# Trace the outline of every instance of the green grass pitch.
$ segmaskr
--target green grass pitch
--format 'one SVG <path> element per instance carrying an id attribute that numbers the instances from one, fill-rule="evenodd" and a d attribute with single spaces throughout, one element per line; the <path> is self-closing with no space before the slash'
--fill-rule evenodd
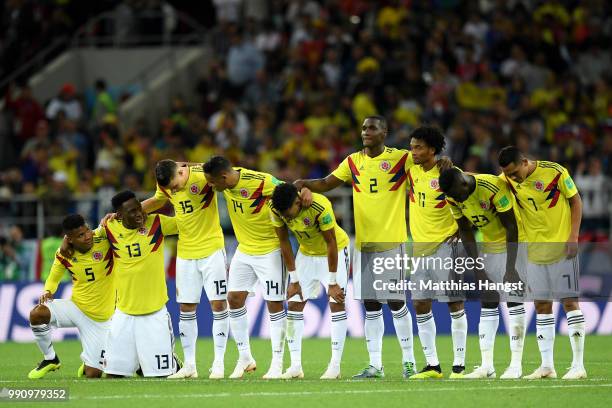
<path id="1" fill-rule="evenodd" d="M 488 407 L 572 407 L 583 408 L 612 406 L 612 336 L 587 336 L 586 341 L 585 363 L 589 376 L 587 380 L 574 381 L 552 380 L 404 380 L 401 375 L 400 350 L 395 337 L 385 337 L 383 355 L 386 378 L 380 380 L 354 381 L 349 378 L 367 364 L 367 354 L 364 339 L 347 339 L 342 367 L 343 379 L 336 381 L 322 381 L 318 379 L 326 367 L 330 354 L 329 339 L 306 339 L 303 346 L 303 367 L 306 376 L 304 380 L 264 380 L 260 377 L 266 372 L 270 361 L 270 344 L 268 340 L 252 340 L 252 350 L 258 364 L 258 370 L 244 379 L 213 381 L 206 379 L 211 362 L 212 340 L 198 341 L 198 365 L 201 378 L 194 380 L 139 379 L 101 380 L 76 379 L 76 373 L 79 363 L 80 343 L 73 341 L 56 343 L 55 348 L 62 362 L 62 368 L 39 381 L 27 380 L 27 373 L 42 358 L 35 344 L 0 343 L 0 387 L 68 387 L 70 399 L 69 403 L 52 403 L 58 406 L 85 407 L 101 406 L 106 407 L 229 407 L 238 406 L 250 408 L 297 407 L 412 407 L 416 406 L 455 407 L 469 406 Z M 564 374 L 571 361 L 571 350 L 567 336 L 557 335 L 555 350 L 555 362 L 559 378 Z M 540 362 L 535 338 L 532 334 L 527 337 L 523 361 L 524 374 L 530 373 Z M 449 336 L 439 336 L 437 343 L 438 351 L 445 376 L 449 375 L 452 356 L 451 340 Z M 499 376 L 509 361 L 508 339 L 504 336 L 498 336 L 495 349 L 495 364 Z M 467 368 L 469 372 L 480 359 L 477 336 L 470 336 L 468 340 Z M 234 342 L 230 339 L 226 356 L 226 377 L 233 370 L 237 355 Z M 415 344 L 418 367 L 422 366 L 423 358 L 417 338 Z M 50 403 L 34 402 L 11 404 L 16 407 L 39 406 Z M 289 353 L 286 349 L 286 368 L 289 363 Z M 180 344 L 176 348 L 180 355 Z"/>

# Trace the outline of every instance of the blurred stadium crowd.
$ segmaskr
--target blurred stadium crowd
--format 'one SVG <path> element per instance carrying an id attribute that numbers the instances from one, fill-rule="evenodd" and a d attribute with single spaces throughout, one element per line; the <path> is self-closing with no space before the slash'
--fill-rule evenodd
<path id="1" fill-rule="evenodd" d="M 126 129 L 117 113 L 118 102 L 108 92 L 103 78 L 94 84 L 96 98 L 85 104 L 84 91 L 71 84 L 58 84 L 58 95 L 50 101 L 36 101 L 26 86 L 8 88 L 5 95 L 4 115 L 9 118 L 13 155 L 0 172 L 0 197 L 7 199 L 19 194 L 37 194 L 45 203 L 46 213 L 59 216 L 75 209 L 70 198 L 97 192 L 107 196 L 121 187 L 143 192 L 155 189 L 152 167 L 161 158 L 201 162 L 214 154 L 224 154 L 235 164 L 270 172 L 283 179 L 326 176 L 348 153 L 360 148 L 359 127 L 364 116 L 382 113 L 390 122 L 387 145 L 407 148 L 411 129 L 423 122 L 438 124 L 448 137 L 445 154 L 466 171 L 495 173 L 498 148 L 513 143 L 534 157 L 556 161 L 570 168 L 578 186 L 591 192 L 584 198 L 584 239 L 606 239 L 609 234 L 608 189 L 612 166 L 612 4 L 604 0 L 572 1 L 466 1 L 254 0 L 215 0 L 205 3 L 216 16 L 209 38 L 215 57 L 194 85 L 200 103 L 190 107 L 179 94 L 170 99 L 172 113 L 151 130 L 142 123 Z M 26 215 L 32 207 L 0 200 L 0 214 Z M 1 32 L 10 33 L 13 22 L 9 7 L 29 1 L 6 1 Z M 138 7 L 149 2 L 130 1 L 119 7 Z M 3 62 L 7 59 L 7 33 L 2 41 Z M 6 235 L 10 244 L 12 234 L 6 227 L 0 234 Z M 34 233 L 24 227 L 26 237 Z"/>

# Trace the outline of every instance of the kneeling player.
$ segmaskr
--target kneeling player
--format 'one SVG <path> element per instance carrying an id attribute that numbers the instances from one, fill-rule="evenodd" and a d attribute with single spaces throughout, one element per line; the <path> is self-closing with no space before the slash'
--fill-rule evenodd
<path id="1" fill-rule="evenodd" d="M 526 254 L 517 259 L 519 236 L 519 230 L 513 209 L 513 199 L 505 181 L 496 176 L 486 174 L 468 175 L 455 167 L 442 172 L 439 182 L 440 187 L 447 197 L 453 215 L 459 227 L 459 233 L 467 253 L 474 259 L 479 255 L 472 227 L 478 228 L 483 234 L 482 258 L 486 275 L 478 278 L 496 283 L 508 282 L 520 286 L 525 286 L 519 277 L 518 269 L 525 274 Z M 510 365 L 500 378 L 505 379 L 516 379 L 522 376 L 522 355 L 525 332 L 525 313 L 521 291 L 526 289 L 522 287 L 513 292 L 496 293 L 484 291 L 485 296 L 481 299 L 481 312 L 479 326 L 479 336 L 482 361 L 480 367 L 463 378 L 495 378 L 496 374 L 493 363 L 494 345 L 499 322 L 498 308 L 500 296 L 507 301 L 509 316 L 508 332 L 512 357 Z"/>
<path id="2" fill-rule="evenodd" d="M 27 375 L 31 379 L 43 378 L 48 372 L 59 369 L 61 365 L 59 359 L 54 350 L 51 340 L 50 326 L 61 328 L 78 327 L 83 349 L 80 357 L 84 363 L 84 374 L 89 378 L 101 377 L 105 350 L 105 343 L 115 305 L 115 293 L 113 267 L 113 260 L 108 241 L 104 238 L 102 229 L 91 231 L 80 214 L 66 216 L 62 224 L 67 243 L 73 251 L 73 257 L 64 257 L 58 249 L 48 278 L 45 283 L 44 292 L 40 299 L 40 303 L 30 312 L 30 324 L 37 343 L 45 358 Z M 73 285 L 72 296 L 70 300 L 52 298 L 66 269 L 71 274 Z"/>
<path id="3" fill-rule="evenodd" d="M 117 308 L 111 322 L 107 345 L 105 372 L 108 377 L 130 376 L 140 367 L 145 377 L 157 377 L 171 375 L 179 369 L 173 350 L 174 340 L 171 320 L 165 306 L 168 299 L 165 277 L 163 243 L 165 236 L 178 234 L 176 219 L 157 214 L 146 215 L 132 191 L 123 191 L 112 197 L 112 206 L 118 217 L 107 223 L 104 230 L 114 256 L 117 293 Z"/>
<path id="4" fill-rule="evenodd" d="M 346 233 L 337 225 L 330 201 L 323 195 L 313 194 L 312 206 L 304 208 L 296 187 L 291 184 L 281 184 L 275 188 L 272 198 L 272 206 L 271 219 L 279 239 L 284 262 L 288 270 L 291 282 L 288 288 L 287 339 L 291 357 L 291 367 L 283 374 L 283 378 L 303 378 L 304 374 L 301 365 L 301 346 L 304 327 L 303 310 L 308 299 L 316 298 L 321 284 L 327 288 L 331 315 L 331 334 L 332 354 L 330 364 L 321 379 L 340 379 L 340 364 L 346 336 L 347 322 L 344 300 L 348 274 L 349 253 L 348 251 L 349 239 Z M 289 240 L 287 228 L 292 229 L 300 245 L 295 261 Z"/>

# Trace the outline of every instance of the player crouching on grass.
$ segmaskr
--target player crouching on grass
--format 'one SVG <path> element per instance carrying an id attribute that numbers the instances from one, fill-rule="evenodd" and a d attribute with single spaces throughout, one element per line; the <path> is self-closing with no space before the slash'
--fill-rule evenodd
<path id="1" fill-rule="evenodd" d="M 130 376 L 140 367 L 145 377 L 166 377 L 180 370 L 178 360 L 173 352 L 174 342 L 172 324 L 165 305 L 168 300 L 165 277 L 163 240 L 165 236 L 178 234 L 176 218 L 157 214 L 147 215 L 132 191 L 123 191 L 112 197 L 112 205 L 116 215 L 115 219 L 107 222 L 103 230 L 113 253 L 115 265 L 114 273 L 117 292 L 117 308 L 112 319 L 108 336 L 104 371 L 108 378 Z"/>
<path id="2" fill-rule="evenodd" d="M 340 364 L 346 336 L 347 320 L 344 301 L 349 269 L 349 239 L 347 234 L 337 225 L 331 203 L 326 197 L 320 194 L 312 194 L 312 204 L 307 209 L 303 204 L 297 189 L 293 184 L 282 184 L 275 187 L 272 197 L 271 220 L 279 239 L 283 260 L 289 272 L 291 282 L 287 290 L 288 307 L 287 320 L 287 340 L 291 358 L 291 365 L 281 377 L 287 379 L 304 377 L 301 362 L 302 335 L 304 328 L 303 311 L 307 300 L 317 298 L 321 283 L 327 290 L 331 315 L 331 336 L 332 356 L 328 367 L 320 379 L 340 379 Z M 295 259 L 288 236 L 288 228 L 294 233 L 300 245 L 297 255 Z"/>
<path id="3" fill-rule="evenodd" d="M 93 231 L 87 226 L 82 216 L 77 214 L 72 214 L 63 219 L 62 225 L 67 244 L 72 250 L 72 256 L 63 256 L 58 249 L 48 278 L 45 283 L 44 291 L 37 306 L 30 312 L 30 323 L 37 344 L 44 356 L 39 365 L 28 373 L 29 379 L 38 379 L 43 377 L 49 372 L 60 368 L 61 364 L 51 342 L 50 325 L 59 328 L 78 327 L 83 349 L 80 357 L 84 363 L 79 370 L 79 377 L 84 373 L 88 378 L 99 378 L 102 374 L 106 340 L 115 306 L 115 293 L 112 252 L 101 228 Z M 70 300 L 53 298 L 65 270 L 70 273 L 73 284 L 72 296 Z"/>
<path id="4" fill-rule="evenodd" d="M 505 379 L 519 379 L 522 374 L 522 356 L 525 332 L 525 310 L 523 304 L 524 283 L 519 276 L 519 270 L 525 277 L 526 261 L 526 253 L 519 251 L 518 242 L 524 242 L 524 235 L 518 225 L 515 213 L 514 201 L 505 181 L 498 176 L 486 174 L 468 175 L 455 167 L 442 172 L 439 181 L 440 188 L 445 193 L 453 215 L 459 227 L 459 235 L 469 257 L 475 260 L 479 255 L 474 235 L 473 226 L 481 231 L 483 244 L 481 253 L 484 271 L 476 269 L 478 281 L 488 281 L 498 284 L 506 282 L 521 286 L 514 293 L 486 291 L 482 291 L 480 320 L 478 328 L 482 361 L 480 367 L 462 377 L 467 379 L 496 378 L 493 358 L 496 333 L 499 325 L 499 300 L 507 301 L 509 313 L 508 331 L 512 356 L 510 365 L 500 378 Z"/>

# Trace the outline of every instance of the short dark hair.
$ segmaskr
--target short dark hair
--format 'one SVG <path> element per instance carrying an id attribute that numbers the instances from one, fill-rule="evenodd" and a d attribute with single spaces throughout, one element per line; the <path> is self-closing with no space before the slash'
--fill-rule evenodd
<path id="1" fill-rule="evenodd" d="M 175 175 L 177 167 L 177 163 L 174 161 L 169 159 L 165 159 L 160 161 L 156 164 L 155 173 L 156 180 L 158 184 L 162 187 L 168 186 Z"/>
<path id="2" fill-rule="evenodd" d="M 293 184 L 289 183 L 283 183 L 276 186 L 272 195 L 272 204 L 273 208 L 282 213 L 290 208 L 294 204 L 295 199 L 298 195 L 298 190 Z"/>
<path id="3" fill-rule="evenodd" d="M 443 170 L 440 175 L 439 180 L 439 184 L 440 188 L 444 193 L 448 193 L 452 187 L 455 182 L 460 178 L 461 172 L 457 167 L 451 167 L 453 168 Z"/>
<path id="4" fill-rule="evenodd" d="M 106 88 L 106 82 L 105 80 L 100 78 L 95 81 L 95 88 L 98 90 L 105 90 Z"/>
<path id="5" fill-rule="evenodd" d="M 415 129 L 414 129 L 410 135 L 411 138 L 422 140 L 430 147 L 434 148 L 435 154 L 438 154 L 444 150 L 446 143 L 444 136 L 442 132 L 438 127 L 430 125 L 423 125 Z"/>
<path id="6" fill-rule="evenodd" d="M 515 146 L 508 146 L 501 149 L 498 156 L 498 160 L 500 167 L 505 167 L 512 163 L 518 163 L 523 156 L 519 149 Z"/>
<path id="7" fill-rule="evenodd" d="M 119 210 L 123 203 L 131 199 L 136 198 L 135 194 L 131 191 L 129 190 L 125 190 L 118 193 L 114 196 L 113 196 L 111 201 L 113 209 L 115 212 Z"/>
<path id="8" fill-rule="evenodd" d="M 368 119 L 371 119 L 378 120 L 383 128 L 386 129 L 388 129 L 387 121 L 386 120 L 383 116 L 379 115 L 371 115 L 364 118 L 364 121 Z"/>
<path id="9" fill-rule="evenodd" d="M 231 170 L 231 164 L 229 160 L 221 156 L 213 156 L 208 162 L 204 163 L 203 168 L 204 172 L 211 175 L 215 177 L 219 176 L 222 172 Z"/>
<path id="10" fill-rule="evenodd" d="M 82 226 L 86 224 L 85 220 L 82 215 L 78 214 L 70 214 L 63 219 L 62 224 L 63 233 L 67 233 Z"/>

